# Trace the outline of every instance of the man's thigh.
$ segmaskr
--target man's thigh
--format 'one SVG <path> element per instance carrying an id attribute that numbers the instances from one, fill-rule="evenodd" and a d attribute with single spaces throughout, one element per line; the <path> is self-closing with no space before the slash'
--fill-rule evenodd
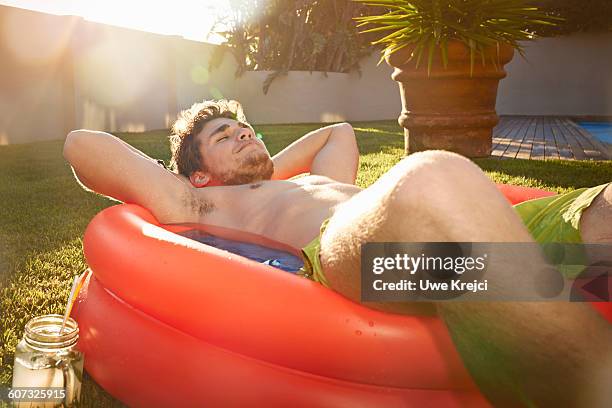
<path id="1" fill-rule="evenodd" d="M 356 301 L 360 300 L 360 270 L 361 244 L 368 242 L 415 242 L 472 241 L 476 242 L 499 241 L 530 242 L 531 238 L 517 215 L 495 186 L 479 168 L 465 158 L 444 152 L 428 152 L 413 155 L 399 163 L 372 185 L 338 208 L 334 214 L 321 238 L 320 260 L 327 281 L 333 289 Z M 378 308 L 384 308 L 379 305 L 369 305 Z"/>

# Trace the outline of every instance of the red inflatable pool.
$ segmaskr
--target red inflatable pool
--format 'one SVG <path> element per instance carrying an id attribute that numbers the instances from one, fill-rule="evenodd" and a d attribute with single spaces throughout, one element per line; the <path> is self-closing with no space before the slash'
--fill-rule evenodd
<path id="1" fill-rule="evenodd" d="M 72 313 L 80 326 L 80 347 L 86 354 L 86 370 L 107 391 L 130 406 L 285 407 L 424 407 L 489 406 L 466 371 L 443 323 L 435 317 L 407 317 L 378 312 L 352 302 L 318 284 L 282 271 L 194 241 L 176 234 L 187 227 L 161 226 L 148 211 L 133 205 L 118 205 L 104 210 L 92 220 L 84 236 L 84 252 L 93 274 L 89 275 Z M 538 190 L 499 186 L 512 203 L 551 194 Z M 251 236 L 234 232 L 229 238 L 250 241 Z M 210 233 L 227 236 L 228 230 L 210 229 Z"/>

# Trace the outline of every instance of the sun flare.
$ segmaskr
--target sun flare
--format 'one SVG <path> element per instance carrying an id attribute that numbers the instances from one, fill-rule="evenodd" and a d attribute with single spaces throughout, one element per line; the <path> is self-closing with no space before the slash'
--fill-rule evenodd
<path id="1" fill-rule="evenodd" d="M 137 0 L 107 0 L 103 2 L 91 1 L 59 0 L 52 1 L 46 0 L 0 0 L 0 4 L 60 15 L 73 15 L 80 16 L 87 20 L 107 24 L 161 34 L 181 36 L 188 39 L 216 43 L 224 42 L 221 37 L 211 32 L 214 24 L 222 19 L 229 9 L 229 0 L 181 0 L 150 2 L 145 3 Z"/>

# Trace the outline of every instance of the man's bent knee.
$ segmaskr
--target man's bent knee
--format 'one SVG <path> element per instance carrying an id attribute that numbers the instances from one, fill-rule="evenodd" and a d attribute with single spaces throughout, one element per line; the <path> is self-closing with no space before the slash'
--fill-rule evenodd
<path id="1" fill-rule="evenodd" d="M 419 231 L 418 238 L 422 241 L 505 241 L 530 242 L 531 238 L 517 214 L 492 182 L 474 163 L 459 155 L 446 152 L 426 152 L 410 156 L 396 171 L 399 172 L 387 197 L 388 218 L 395 220 L 391 228 L 397 236 L 404 237 L 408 229 L 415 229 Z"/>
<path id="2" fill-rule="evenodd" d="M 391 192 L 390 201 L 403 207 L 414 205 L 422 205 L 424 200 L 449 200 L 455 195 L 465 191 L 466 187 L 472 188 L 491 188 L 492 184 L 481 170 L 472 162 L 466 158 L 454 153 L 443 151 L 425 151 L 427 152 L 416 153 L 402 160 L 394 170 L 397 174 L 396 183 Z"/>

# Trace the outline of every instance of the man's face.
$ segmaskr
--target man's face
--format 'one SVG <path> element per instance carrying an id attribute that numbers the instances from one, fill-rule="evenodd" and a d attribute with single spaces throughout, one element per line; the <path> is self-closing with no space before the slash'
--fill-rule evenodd
<path id="1" fill-rule="evenodd" d="M 209 176 L 212 184 L 232 185 L 245 184 L 270 179 L 273 173 L 273 163 L 267 150 L 262 141 L 256 138 L 253 128 L 248 124 L 227 118 L 216 118 L 206 123 L 201 132 L 196 136 L 200 138 L 200 152 L 204 166 L 203 172 Z"/>

